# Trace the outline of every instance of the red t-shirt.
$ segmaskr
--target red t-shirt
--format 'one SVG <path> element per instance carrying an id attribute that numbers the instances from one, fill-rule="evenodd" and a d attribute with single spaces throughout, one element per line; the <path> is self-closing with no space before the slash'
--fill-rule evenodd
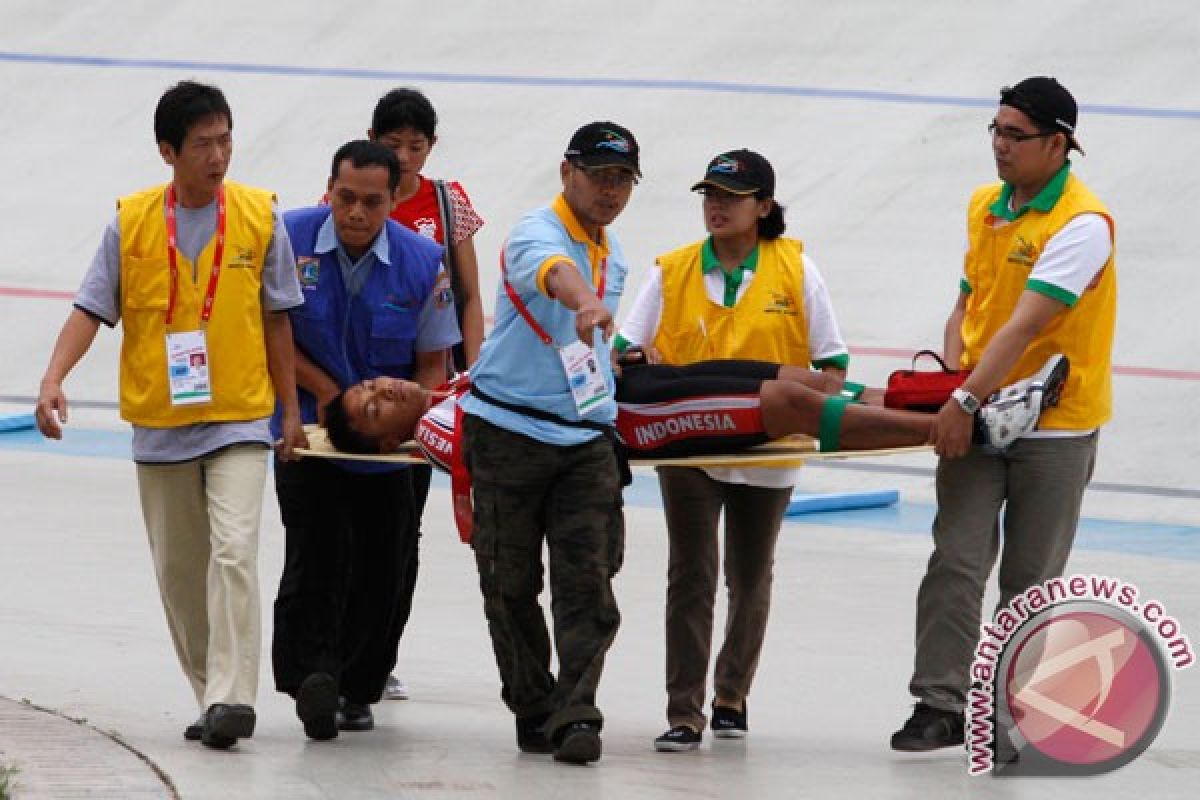
<path id="1" fill-rule="evenodd" d="M 397 206 L 390 215 L 393 220 L 416 232 L 444 245 L 444 227 L 440 218 L 434 182 L 420 175 L 420 184 L 414 195 Z M 474 209 L 465 191 L 458 182 L 446 181 L 451 210 L 455 221 L 454 244 L 458 244 L 474 235 L 485 223 Z M 328 205 L 328 194 L 324 193 L 320 201 L 322 205 Z"/>
<path id="2" fill-rule="evenodd" d="M 397 206 L 390 215 L 393 220 L 441 244 L 445 245 L 444 226 L 439 214 L 434 182 L 420 175 L 420 184 L 415 194 Z M 457 244 L 474 235 L 483 226 L 483 220 L 474 209 L 460 183 L 447 180 L 448 199 L 454 219 L 454 235 L 452 244 Z"/>

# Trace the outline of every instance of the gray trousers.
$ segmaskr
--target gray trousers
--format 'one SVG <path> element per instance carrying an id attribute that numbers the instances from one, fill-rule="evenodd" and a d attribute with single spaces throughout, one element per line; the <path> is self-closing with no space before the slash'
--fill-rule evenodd
<path id="1" fill-rule="evenodd" d="M 743 701 L 750 691 L 764 639 L 770 607 L 775 546 L 792 488 L 769 488 L 716 481 L 697 468 L 670 467 L 658 469 L 670 544 L 666 614 L 666 663 L 667 715 L 670 726 L 687 725 L 700 732 L 705 726 L 704 704 L 720 563 L 717 526 L 723 509 L 725 514 L 725 578 L 728 591 L 728 609 L 724 640 L 717 657 L 713 682 L 717 696 L 731 702 Z"/>
<path id="2" fill-rule="evenodd" d="M 999 553 L 999 608 L 1030 587 L 1062 574 L 1073 543 L 1085 487 L 1092 477 L 1099 434 L 1082 437 L 1020 440 L 1001 455 L 974 446 L 964 458 L 939 460 L 936 483 L 938 510 L 933 526 L 934 549 L 917 596 L 916 657 L 909 692 L 929 705 L 945 710 L 962 711 L 969 686 L 969 672 L 979 638 L 984 588 Z"/>

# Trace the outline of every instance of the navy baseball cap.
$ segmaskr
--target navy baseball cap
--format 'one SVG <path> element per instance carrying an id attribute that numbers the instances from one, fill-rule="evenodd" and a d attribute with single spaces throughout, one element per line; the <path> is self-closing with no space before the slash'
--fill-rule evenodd
<path id="1" fill-rule="evenodd" d="M 775 188 L 775 176 L 772 166 L 762 155 L 747 149 L 740 149 L 716 155 L 709 163 L 703 179 L 692 186 L 692 191 L 698 191 L 707 186 L 713 186 L 738 195 L 756 195 L 762 198 L 773 197 Z"/>
<path id="2" fill-rule="evenodd" d="M 588 167 L 604 167 L 613 166 L 627 168 L 640 178 L 639 147 L 632 133 L 624 127 L 609 121 L 598 121 L 586 124 L 575 132 L 570 141 L 564 157 L 573 163 Z"/>

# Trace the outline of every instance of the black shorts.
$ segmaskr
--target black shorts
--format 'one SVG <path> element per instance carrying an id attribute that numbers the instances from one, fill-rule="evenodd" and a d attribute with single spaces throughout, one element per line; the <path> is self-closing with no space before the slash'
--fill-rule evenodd
<path id="1" fill-rule="evenodd" d="M 670 457 L 733 453 L 767 441 L 762 419 L 759 395 L 762 383 L 777 378 L 780 366 L 774 363 L 740 360 L 713 360 L 683 366 L 645 365 L 626 367 L 617 383 L 616 399 L 618 403 L 617 430 L 631 458 Z"/>

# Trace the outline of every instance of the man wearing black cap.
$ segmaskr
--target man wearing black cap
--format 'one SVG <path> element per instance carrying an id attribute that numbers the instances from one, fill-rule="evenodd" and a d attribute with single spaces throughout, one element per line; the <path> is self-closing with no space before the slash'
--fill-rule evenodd
<path id="1" fill-rule="evenodd" d="M 553 752 L 558 761 L 583 764 L 600 759 L 602 715 L 595 705 L 596 686 L 621 618 L 610 585 L 623 557 L 624 532 L 619 471 L 610 433 L 617 413 L 608 344 L 629 264 L 608 227 L 624 209 L 639 175 L 639 148 L 631 132 L 612 122 L 593 122 L 581 128 L 572 136 L 560 167 L 563 190 L 550 204 L 526 214 L 511 231 L 502 253 L 502 289 L 498 298 L 494 325 L 472 370 L 472 391 L 459 404 L 464 416 L 465 456 L 474 492 L 474 547 L 491 637 L 502 681 L 502 698 L 516 717 L 517 744 L 525 752 Z M 543 586 L 542 542 L 548 547 L 558 675 L 550 673 L 551 644 L 539 599 Z"/>
<path id="2" fill-rule="evenodd" d="M 1111 417 L 1111 355 L 1116 309 L 1116 277 L 1113 218 L 1104 205 L 1070 170 L 1069 151 L 1081 149 L 1075 135 L 1078 108 L 1071 94 L 1052 77 L 1032 77 L 1001 91 L 1000 104 L 989 129 L 999 182 L 975 191 L 968 208 L 968 244 L 958 298 L 945 329 L 945 358 L 971 373 L 939 413 L 931 436 L 940 458 L 937 474 L 938 512 L 933 526 L 934 550 L 917 597 L 916 656 L 910 691 L 919 699 L 911 718 L 891 739 L 893 750 L 922 751 L 964 743 L 964 708 L 973 653 L 978 637 L 984 588 L 997 555 L 1003 508 L 1003 547 L 998 576 L 1001 609 L 1024 590 L 1062 573 L 1073 541 L 1084 490 L 1093 472 L 1099 427 Z M 997 387 L 1034 374 L 1052 353 L 1066 354 L 1070 370 L 1057 407 L 1047 410 L 1036 430 L 999 452 L 971 445 L 971 414 Z"/>

